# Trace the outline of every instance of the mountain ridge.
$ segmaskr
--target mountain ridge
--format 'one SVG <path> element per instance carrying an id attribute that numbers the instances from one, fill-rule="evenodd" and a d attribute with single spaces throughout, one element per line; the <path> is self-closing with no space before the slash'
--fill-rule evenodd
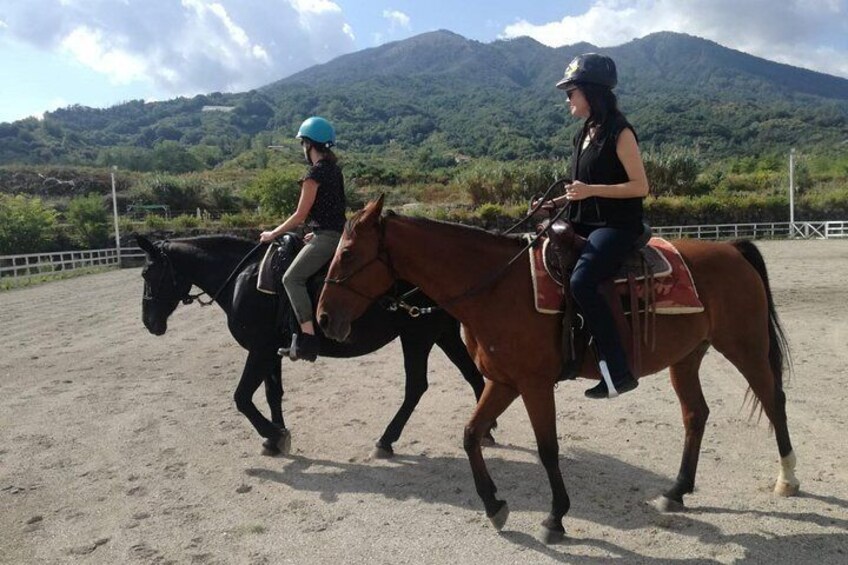
<path id="1" fill-rule="evenodd" d="M 571 136 L 578 125 L 568 114 L 565 96 L 553 87 L 571 58 L 585 51 L 600 51 L 615 58 L 619 71 L 618 99 L 647 149 L 686 148 L 710 159 L 782 151 L 801 142 L 828 148 L 848 141 L 848 79 L 773 62 L 687 34 L 659 32 L 605 49 L 585 43 L 553 48 L 526 37 L 481 43 L 446 30 L 439 30 L 341 56 L 246 93 L 214 93 L 153 103 L 133 101 L 103 110 L 74 106 L 47 113 L 43 121 L 31 119 L 0 125 L 0 163 L 111 164 L 144 170 L 146 158 L 164 144 L 187 153 L 183 168 L 211 167 L 251 150 L 257 136 L 289 138 L 305 115 L 321 114 L 336 123 L 343 149 L 361 153 L 383 152 L 390 147 L 410 155 L 423 152 L 435 156 L 428 166 L 449 163 L 455 153 L 503 160 L 564 157 L 569 153 Z M 230 106 L 231 112 L 203 112 L 206 106 Z"/>

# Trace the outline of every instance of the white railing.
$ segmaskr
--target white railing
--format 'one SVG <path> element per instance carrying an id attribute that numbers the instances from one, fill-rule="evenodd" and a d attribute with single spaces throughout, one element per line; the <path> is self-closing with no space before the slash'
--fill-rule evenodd
<path id="1" fill-rule="evenodd" d="M 71 271 L 84 268 L 118 265 L 117 250 L 113 249 L 107 249 L 70 251 L 44 253 L 0 256 L 0 277 L 24 278 L 39 275 Z"/>
<path id="2" fill-rule="evenodd" d="M 815 239 L 848 238 L 848 221 L 821 221 L 817 222 L 788 222 L 733 224 L 675 226 L 665 226 L 653 227 L 654 234 L 661 237 L 678 238 L 712 239 L 712 240 L 741 238 L 756 239 Z"/>

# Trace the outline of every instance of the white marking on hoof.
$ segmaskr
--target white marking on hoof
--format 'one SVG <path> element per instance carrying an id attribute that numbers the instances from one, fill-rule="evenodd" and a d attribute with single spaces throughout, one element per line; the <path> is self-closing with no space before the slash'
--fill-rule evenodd
<path id="1" fill-rule="evenodd" d="M 501 509 L 493 516 L 489 518 L 496 530 L 501 531 L 506 523 L 509 515 L 509 511 L 508 504 L 505 503 Z"/>
<path id="2" fill-rule="evenodd" d="M 652 506 L 661 512 L 667 513 L 676 512 L 683 512 L 687 509 L 683 503 L 673 500 L 663 495 L 654 500 L 651 504 Z"/>
<path id="3" fill-rule="evenodd" d="M 793 450 L 785 457 L 781 458 L 781 469 L 774 488 L 775 493 L 780 496 L 789 497 L 799 494 L 800 482 L 795 475 L 796 457 Z"/>

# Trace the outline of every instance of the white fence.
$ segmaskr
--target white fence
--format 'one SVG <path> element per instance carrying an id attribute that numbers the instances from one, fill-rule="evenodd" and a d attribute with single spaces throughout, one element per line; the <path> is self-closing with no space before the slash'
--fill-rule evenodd
<path id="1" fill-rule="evenodd" d="M 104 266 L 118 266 L 117 249 L 108 249 L 71 251 L 46 253 L 0 256 L 0 278 L 10 277 L 15 278 L 23 278 L 46 274 L 72 271 L 77 269 Z"/>
<path id="2" fill-rule="evenodd" d="M 819 222 L 786 222 L 764 223 L 675 226 L 653 227 L 654 234 L 661 237 L 674 238 L 709 239 L 714 240 L 743 238 L 752 239 L 817 239 L 848 238 L 848 221 L 821 221 Z"/>
<path id="3" fill-rule="evenodd" d="M 792 225 L 788 222 L 681 226 L 665 226 L 653 227 L 654 235 L 670 238 L 689 238 L 717 240 L 742 238 L 753 239 L 817 239 L 848 238 L 848 221 L 821 221 L 819 222 L 796 222 Z M 52 273 L 72 271 L 76 269 L 104 266 L 119 266 L 119 261 L 116 249 L 106 249 L 0 256 L 0 278 L 8 277 L 21 278 Z M 121 261 L 144 258 L 144 253 L 139 247 L 121 249 Z"/>

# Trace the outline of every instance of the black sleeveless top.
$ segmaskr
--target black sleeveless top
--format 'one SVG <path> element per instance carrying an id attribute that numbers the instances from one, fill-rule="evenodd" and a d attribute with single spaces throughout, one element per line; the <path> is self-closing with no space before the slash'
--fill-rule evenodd
<path id="1" fill-rule="evenodd" d="M 337 164 L 326 160 L 322 160 L 309 168 L 302 180 L 311 179 L 317 183 L 318 187 L 316 197 L 306 222 L 314 229 L 321 230 L 343 231 L 346 220 L 345 213 L 346 202 L 344 190 L 344 180 L 341 170 Z"/>
<path id="2" fill-rule="evenodd" d="M 626 128 L 636 132 L 622 114 L 608 118 L 600 130 L 601 137 L 592 141 L 583 149 L 583 142 L 587 131 L 585 127 L 574 136 L 574 152 L 572 158 L 572 178 L 588 184 L 620 184 L 630 180 L 617 154 L 616 147 L 620 133 Z M 578 201 L 572 201 L 568 212 L 569 220 L 576 224 L 583 224 L 587 226 L 606 226 L 627 229 L 638 233 L 642 233 L 643 209 L 643 197 L 621 199 L 615 198 L 591 197 Z"/>

